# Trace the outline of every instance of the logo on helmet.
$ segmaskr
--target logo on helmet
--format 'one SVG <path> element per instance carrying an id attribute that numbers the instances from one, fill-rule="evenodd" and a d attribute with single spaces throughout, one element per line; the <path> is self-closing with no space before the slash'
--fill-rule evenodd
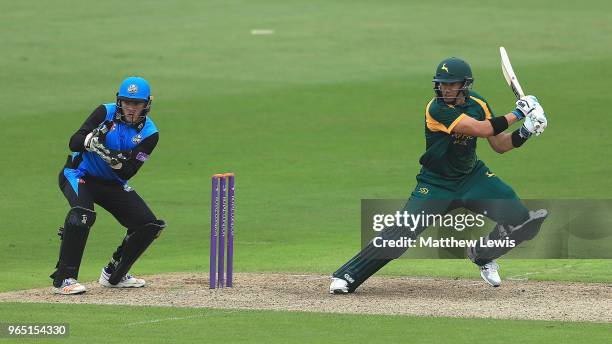
<path id="1" fill-rule="evenodd" d="M 131 84 L 130 86 L 129 84 L 128 90 L 127 88 L 128 93 L 132 94 L 136 94 L 138 92 L 138 88 L 137 85 L 133 84 Z"/>
<path id="2" fill-rule="evenodd" d="M 445 72 L 449 73 L 449 71 L 445 63 L 444 63 L 441 68 L 441 69 L 447 71 Z"/>

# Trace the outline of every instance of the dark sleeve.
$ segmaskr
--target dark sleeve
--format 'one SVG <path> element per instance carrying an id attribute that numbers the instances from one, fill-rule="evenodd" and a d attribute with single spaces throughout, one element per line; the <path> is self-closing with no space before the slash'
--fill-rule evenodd
<path id="1" fill-rule="evenodd" d="M 82 152 L 85 150 L 84 146 L 84 142 L 87 135 L 104 121 L 106 117 L 106 109 L 103 104 L 95 109 L 85 121 L 79 129 L 71 137 L 69 143 L 69 147 L 71 151 L 76 152 Z"/>
<path id="2" fill-rule="evenodd" d="M 147 159 L 148 160 L 151 154 L 155 148 L 158 142 L 159 138 L 159 133 L 155 133 L 145 139 L 139 144 L 129 153 L 129 157 L 126 161 L 122 163 L 122 167 L 118 170 L 114 170 L 117 175 L 122 179 L 127 180 L 134 176 Z"/>

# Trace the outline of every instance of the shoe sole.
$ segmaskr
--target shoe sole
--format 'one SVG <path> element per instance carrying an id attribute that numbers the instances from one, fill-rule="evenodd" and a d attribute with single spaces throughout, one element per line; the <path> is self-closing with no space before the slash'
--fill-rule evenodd
<path id="1" fill-rule="evenodd" d="M 140 285 L 113 285 L 107 282 L 105 283 L 103 283 L 99 281 L 99 284 L 104 287 L 111 288 L 140 288 L 145 286 L 146 284 L 147 283 Z"/>
<path id="2" fill-rule="evenodd" d="M 140 288 L 145 286 L 146 284 L 146 282 L 140 285 L 141 284 L 135 285 L 113 285 L 108 282 L 105 280 L 99 279 L 98 283 L 102 286 L 104 287 L 111 288 Z"/>
<path id="3" fill-rule="evenodd" d="M 102 286 L 108 288 L 141 288 L 145 286 L 146 285 L 133 285 L 127 286 L 121 285 L 123 286 L 118 285 L 104 284 L 99 284 Z"/>
<path id="4" fill-rule="evenodd" d="M 332 291 L 331 290 L 330 294 L 340 295 L 341 294 L 348 294 L 348 291 L 345 291 L 340 289 L 336 289 Z"/>
<path id="5" fill-rule="evenodd" d="M 86 290 L 79 291 L 75 292 L 71 292 L 65 293 L 67 292 L 62 292 L 62 291 L 56 288 L 53 288 L 53 293 L 57 295 L 78 295 L 82 294 L 86 292 Z"/>

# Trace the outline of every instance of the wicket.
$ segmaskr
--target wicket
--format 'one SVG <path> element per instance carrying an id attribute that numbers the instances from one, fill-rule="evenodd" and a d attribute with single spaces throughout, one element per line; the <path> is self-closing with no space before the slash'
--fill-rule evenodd
<path id="1" fill-rule="evenodd" d="M 212 177 L 211 214 L 210 253 L 210 289 L 229 287 L 233 287 L 233 248 L 234 234 L 235 176 L 232 172 L 231 173 L 215 174 Z M 225 271 L 225 262 L 226 240 L 227 242 L 227 273 L 224 277 Z M 227 204 L 226 201 L 226 192 L 227 194 Z"/>

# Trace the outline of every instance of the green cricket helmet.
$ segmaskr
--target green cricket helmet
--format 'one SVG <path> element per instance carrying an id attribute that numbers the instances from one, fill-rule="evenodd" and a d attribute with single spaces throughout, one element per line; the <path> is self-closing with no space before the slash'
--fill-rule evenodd
<path id="1" fill-rule="evenodd" d="M 434 88 L 436 95 L 438 99 L 442 98 L 440 87 L 440 83 L 451 83 L 462 82 L 463 84 L 456 98 L 468 97 L 467 96 L 474 80 L 472 76 L 471 68 L 468 63 L 461 59 L 454 57 L 450 57 L 440 62 L 436 69 L 436 73 L 433 78 Z"/>

